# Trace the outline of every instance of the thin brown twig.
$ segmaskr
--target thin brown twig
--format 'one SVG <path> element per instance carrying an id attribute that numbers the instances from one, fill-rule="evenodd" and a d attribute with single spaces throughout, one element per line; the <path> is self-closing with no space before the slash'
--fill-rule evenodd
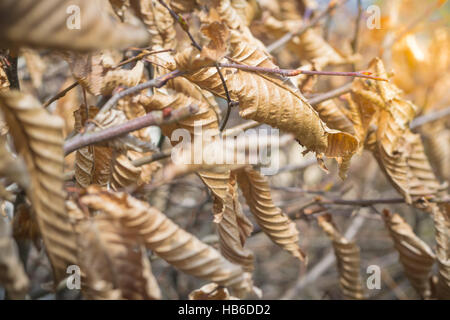
<path id="1" fill-rule="evenodd" d="M 325 101 L 331 99 L 338 97 L 342 95 L 350 92 L 352 87 L 352 82 L 351 82 L 342 86 L 330 91 L 323 94 L 321 94 L 310 99 L 308 99 L 308 102 L 313 106 Z"/>
<path id="2" fill-rule="evenodd" d="M 317 197 L 316 200 L 316 204 L 345 205 L 367 207 L 378 204 L 396 204 L 405 203 L 405 199 L 400 197 L 396 198 L 376 199 L 355 199 L 351 200 L 341 199 L 331 199 L 327 198 Z M 427 201 L 435 203 L 450 203 L 450 198 L 436 198 L 432 199 L 427 199 Z"/>
<path id="3" fill-rule="evenodd" d="M 77 81 L 75 81 L 75 82 L 52 97 L 46 101 L 43 105 L 44 108 L 47 108 L 50 104 L 59 99 L 65 96 L 69 91 L 78 86 L 79 82 Z"/>
<path id="4" fill-rule="evenodd" d="M 116 94 L 109 99 L 103 106 L 97 114 L 94 119 L 94 120 L 98 121 L 101 117 L 103 115 L 117 104 L 119 100 L 129 95 L 137 94 L 135 93 L 152 87 L 159 88 L 163 86 L 170 80 L 174 78 L 184 74 L 184 72 L 179 70 L 175 70 L 159 77 L 137 85 L 124 90 Z M 86 132 L 87 132 L 93 129 L 94 125 L 87 125 Z"/>
<path id="5" fill-rule="evenodd" d="M 159 125 L 166 124 L 178 121 L 198 112 L 198 105 L 192 105 L 190 106 L 174 110 L 167 116 L 164 118 L 162 111 L 157 111 L 151 112 L 145 115 L 128 121 L 122 124 L 99 131 L 76 136 L 64 143 L 64 154 L 66 155 L 80 148 L 90 145 L 102 142 L 119 137 L 136 130 L 153 125 Z"/>
<path id="6" fill-rule="evenodd" d="M 147 156 L 142 157 L 132 161 L 132 165 L 136 167 L 137 167 L 160 160 L 170 157 L 172 150 L 173 149 L 167 149 L 167 150 L 157 153 Z"/>
<path id="7" fill-rule="evenodd" d="M 364 78 L 381 81 L 388 81 L 388 79 L 377 77 L 371 75 L 372 73 L 367 71 L 349 72 L 322 71 L 311 70 L 291 69 L 268 68 L 264 67 L 253 66 L 234 63 L 219 63 L 218 66 L 226 68 L 234 68 L 246 71 L 255 72 L 277 74 L 286 77 L 291 77 L 296 76 L 301 74 L 312 75 L 317 75 L 340 76 L 357 77 Z"/>
<path id="8" fill-rule="evenodd" d="M 436 111 L 413 119 L 410 125 L 410 129 L 416 129 L 419 127 L 424 125 L 424 124 L 438 120 L 448 116 L 450 116 L 450 107 L 447 107 L 447 108 L 439 110 Z"/>
<path id="9" fill-rule="evenodd" d="M 159 53 L 170 52 L 174 50 L 172 49 L 165 49 L 150 51 L 149 51 L 145 49 L 142 52 L 135 56 L 121 62 L 112 68 L 114 69 L 118 68 L 124 65 L 135 61 L 140 60 L 150 55 L 156 54 Z"/>

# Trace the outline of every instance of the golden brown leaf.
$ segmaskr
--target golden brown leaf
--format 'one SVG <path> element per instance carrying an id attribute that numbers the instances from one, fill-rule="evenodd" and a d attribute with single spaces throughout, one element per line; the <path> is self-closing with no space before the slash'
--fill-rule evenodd
<path id="1" fill-rule="evenodd" d="M 253 227 L 251 223 L 242 211 L 238 198 L 237 187 L 234 174 L 230 174 L 229 169 L 222 173 L 209 171 L 202 171 L 198 172 L 199 176 L 212 192 L 214 200 L 213 206 L 213 210 L 215 217 L 214 219 L 217 224 L 220 249 L 223 256 L 232 262 L 243 266 L 244 270 L 251 272 L 254 268 L 253 264 L 254 262 L 253 253 L 244 247 L 245 241 L 251 234 Z"/>
<path id="2" fill-rule="evenodd" d="M 423 145 L 420 136 L 411 132 L 408 125 L 415 115 L 416 106 L 401 97 L 401 91 L 394 85 L 389 82 L 368 80 L 367 81 L 355 80 L 357 87 L 352 94 L 356 102 L 360 104 L 361 115 L 364 115 L 364 110 L 375 109 L 377 113 L 369 113 L 369 116 L 376 114 L 376 141 L 373 151 L 378 162 L 392 184 L 409 204 L 418 197 L 433 196 L 439 193 L 443 188 L 436 178 L 425 154 Z M 383 63 L 380 59 L 374 59 L 370 65 L 370 69 L 374 71 L 377 76 L 387 78 Z M 368 123 L 374 120 L 371 116 L 368 120 L 362 120 Z M 363 123 L 363 128 L 368 126 Z"/>
<path id="3" fill-rule="evenodd" d="M 267 179 L 254 169 L 248 167 L 237 172 L 237 177 L 239 186 L 243 193 L 251 212 L 255 217 L 257 222 L 261 228 L 273 242 L 289 252 L 295 257 L 303 261 L 306 259 L 306 254 L 299 248 L 299 233 L 295 224 L 279 207 L 276 207 L 272 200 L 270 188 Z"/>
<path id="4" fill-rule="evenodd" d="M 239 300 L 231 295 L 226 288 L 221 287 L 215 283 L 210 283 L 205 285 L 200 288 L 193 291 L 189 294 L 189 300 Z"/>
<path id="5" fill-rule="evenodd" d="M 429 246 L 416 235 L 409 224 L 398 214 L 391 214 L 388 210 L 384 210 L 383 213 L 385 224 L 394 243 L 395 248 L 398 252 L 400 261 L 403 266 L 405 274 L 418 294 L 423 298 L 431 298 L 430 280 L 431 272 L 436 258 L 434 253 Z"/>
<path id="6" fill-rule="evenodd" d="M 332 100 L 327 100 L 314 106 L 314 109 L 318 112 L 321 119 L 329 128 L 334 129 L 354 135 L 356 134 L 352 123 L 345 114 L 339 106 Z"/>
<path id="7" fill-rule="evenodd" d="M 291 81 L 276 75 L 259 74 L 238 70 L 234 72 L 227 72 L 225 76 L 233 99 L 239 100 L 240 114 L 243 118 L 258 121 L 294 134 L 297 140 L 309 150 L 317 153 L 318 157 L 322 154 L 334 158 L 349 158 L 355 153 L 358 146 L 358 140 L 350 134 L 329 129 L 320 119 L 316 111 L 311 107 L 303 96 Z M 242 35 L 232 31 L 231 46 L 232 59 L 242 64 L 270 68 L 277 68 L 263 52 L 249 46 Z M 195 72 L 195 71 L 186 76 L 189 80 L 219 96 L 224 97 L 224 93 L 222 84 L 215 68 L 205 68 Z M 182 70 L 192 70 L 192 51 L 186 50 L 175 58 L 178 67 Z"/>
<path id="8" fill-rule="evenodd" d="M 342 236 L 336 228 L 329 214 L 318 216 L 318 223 L 332 241 L 334 250 L 336 256 L 339 275 L 339 281 L 343 295 L 348 299 L 364 299 L 364 294 L 362 286 L 362 280 L 360 272 L 360 250 L 356 243 L 348 240 Z"/>
<path id="9" fill-rule="evenodd" d="M 104 50 L 98 53 L 80 54 L 69 53 L 64 56 L 68 62 L 73 75 L 87 91 L 94 95 L 110 95 L 114 90 L 120 86 L 132 87 L 138 84 L 142 77 L 144 69 L 144 64 L 139 60 L 131 70 L 121 69 L 115 69 L 121 57 L 116 52 L 109 50 Z"/>
<path id="10" fill-rule="evenodd" d="M 132 0 L 132 4 L 135 8 L 136 12 L 138 12 L 139 17 L 145 25 L 151 36 L 151 42 L 154 47 L 160 47 L 166 49 L 175 48 L 177 43 L 176 39 L 175 22 L 168 10 L 157 1 L 147 0 Z"/>
<path id="11" fill-rule="evenodd" d="M 137 236 L 122 226 L 119 220 L 112 219 L 108 216 L 99 215 L 81 224 L 80 249 L 80 267 L 86 271 L 87 282 L 83 287 L 83 293 L 90 299 L 96 299 L 109 296 L 108 292 L 118 292 L 121 299 L 139 300 L 144 299 L 161 299 L 161 293 L 152 273 L 146 250 L 138 242 Z"/>
<path id="12" fill-rule="evenodd" d="M 16 150 L 25 160 L 31 180 L 31 185 L 27 192 L 36 214 L 36 219 L 43 238 L 47 253 L 53 268 L 56 283 L 66 277 L 66 269 L 68 265 L 76 264 L 76 241 L 74 233 L 66 212 L 64 203 L 65 195 L 63 188 L 63 138 L 62 134 L 63 122 L 59 117 L 49 115 L 33 97 L 14 91 L 0 93 L 0 104 L 11 132 Z"/>
<path id="13" fill-rule="evenodd" d="M 18 250 L 14 241 L 11 235 L 10 229 L 4 217 L 0 216 L 0 285 L 4 287 L 9 298 L 12 299 L 25 299 L 25 295 L 28 293 L 29 281 L 19 257 Z"/>
<path id="14" fill-rule="evenodd" d="M 195 237 L 176 225 L 162 213 L 152 208 L 146 203 L 133 198 L 127 194 L 102 191 L 94 187 L 90 187 L 87 194 L 80 201 L 94 210 L 101 210 L 108 216 L 120 220 L 124 228 L 139 237 L 146 247 L 180 270 L 197 277 L 215 282 L 220 285 L 231 288 L 239 297 L 252 289 L 249 277 L 241 268 L 227 261 L 216 250 L 200 241 Z"/>
<path id="15" fill-rule="evenodd" d="M 287 47 L 303 60 L 313 62 L 319 70 L 328 65 L 336 65 L 348 63 L 353 60 L 345 57 L 323 39 L 316 29 L 310 28 L 301 34 L 302 35 L 292 37 Z M 269 34 L 276 38 L 280 38 L 285 34 L 299 29 L 305 23 L 301 20 L 290 20 L 280 21 L 270 15 L 264 21 L 264 26 Z"/>
<path id="16" fill-rule="evenodd" d="M 436 249 L 436 255 L 438 263 L 438 272 L 437 297 L 440 299 L 450 300 L 450 206 L 448 203 L 438 206 L 433 204 L 432 211 L 435 229 Z"/>
<path id="17" fill-rule="evenodd" d="M 144 44 L 148 39 L 148 33 L 140 26 L 122 24 L 108 16 L 108 2 L 101 0 L 90 1 L 72 0 L 41 0 L 38 5 L 34 0 L 5 0 L 0 3 L 0 27 L 2 31 L 0 38 L 0 43 L 7 46 L 26 46 L 42 48 L 64 49 L 82 51 L 110 48 L 123 48 L 133 45 Z M 76 25 L 79 20 L 80 26 Z"/>

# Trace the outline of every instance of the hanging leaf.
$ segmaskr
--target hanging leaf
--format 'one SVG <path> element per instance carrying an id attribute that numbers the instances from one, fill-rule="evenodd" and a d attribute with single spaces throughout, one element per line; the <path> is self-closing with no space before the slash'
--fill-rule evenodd
<path id="1" fill-rule="evenodd" d="M 432 206 L 432 212 L 435 230 L 436 248 L 436 255 L 438 263 L 438 272 L 437 297 L 440 299 L 450 300 L 450 205 L 447 203 L 439 206 L 435 205 Z"/>
<path id="2" fill-rule="evenodd" d="M 256 220 L 261 228 L 273 242 L 289 252 L 295 257 L 302 261 L 306 261 L 306 254 L 299 248 L 299 233 L 295 224 L 280 208 L 276 207 L 272 200 L 270 188 L 267 179 L 254 169 L 246 168 L 237 172 L 237 178 L 239 186 L 243 193 L 251 212 L 255 216 Z"/>
<path id="3" fill-rule="evenodd" d="M 432 268 L 436 258 L 434 253 L 427 244 L 418 237 L 413 231 L 410 225 L 398 214 L 391 214 L 388 210 L 384 210 L 383 213 L 385 224 L 394 243 L 395 248 L 398 252 L 400 261 L 402 264 L 405 271 L 405 274 L 418 294 L 423 298 L 427 299 L 431 297 L 430 278 Z"/>
<path id="4" fill-rule="evenodd" d="M 377 110 L 376 128 L 376 143 L 373 152 L 380 166 L 392 184 L 408 203 L 412 203 L 416 198 L 427 196 L 433 196 L 439 193 L 443 188 L 436 178 L 425 154 L 423 145 L 420 136 L 411 132 L 408 125 L 415 115 L 416 106 L 401 97 L 401 91 L 394 85 L 386 82 L 369 80 L 365 81 L 355 80 L 358 88 L 352 92 L 355 101 L 360 104 L 360 110 L 373 109 Z M 369 67 L 378 77 L 388 77 L 382 61 L 374 58 Z M 362 119 L 366 123 L 372 121 Z M 368 126 L 361 121 L 363 124 L 363 128 Z"/>
<path id="5" fill-rule="evenodd" d="M 41 0 L 37 6 L 34 0 L 6 0 L 1 2 L 0 7 L 1 16 L 0 25 L 2 32 L 0 36 L 0 42 L 3 46 L 10 47 L 27 46 L 41 48 L 48 48 L 80 51 L 84 51 L 108 48 L 123 48 L 133 45 L 145 44 L 148 40 L 148 35 L 143 27 L 119 23 L 108 14 L 109 4 L 102 0 L 89 1 L 73 0 Z"/>
<path id="6" fill-rule="evenodd" d="M 119 219 L 125 228 L 140 238 L 144 245 L 169 263 L 182 271 L 197 277 L 215 282 L 220 285 L 227 287 L 235 291 L 237 296 L 241 296 L 251 290 L 250 280 L 247 274 L 239 267 L 227 261 L 213 248 L 203 243 L 195 237 L 176 225 L 162 213 L 152 208 L 146 203 L 133 198 L 125 193 L 113 193 L 100 190 L 94 187 L 88 187 L 88 193 L 79 201 L 93 210 L 100 210 L 114 219 Z"/>
<path id="7" fill-rule="evenodd" d="M 138 244 L 137 236 L 121 226 L 120 221 L 116 220 L 101 215 L 86 221 L 80 226 L 82 234 L 80 241 L 81 245 L 80 252 L 80 260 L 81 268 L 86 269 L 87 281 L 86 287 L 83 291 L 88 299 L 96 299 L 108 296 L 112 293 L 120 294 L 116 298 L 137 300 L 146 299 L 160 299 L 161 295 L 160 290 L 152 273 L 146 250 Z"/>
<path id="8" fill-rule="evenodd" d="M 10 229 L 4 217 L 0 216 L 0 285 L 4 287 L 9 298 L 12 299 L 25 299 L 25 295 L 28 293 L 29 281 L 19 257 L 17 248 L 11 234 Z"/>
<path id="9" fill-rule="evenodd" d="M 157 1 L 147 0 L 132 0 L 131 3 L 134 7 L 139 17 L 145 25 L 151 37 L 151 42 L 154 48 L 155 49 L 159 47 L 164 49 L 175 48 L 177 44 L 175 26 L 175 22 L 170 13 L 166 8 Z M 173 7 L 173 0 L 171 4 Z"/>
<path id="10" fill-rule="evenodd" d="M 31 96 L 14 91 L 0 93 L 0 105 L 13 138 L 15 147 L 19 155 L 24 158 L 31 180 L 31 185 L 27 192 L 36 214 L 36 219 L 45 244 L 46 250 L 53 268 L 56 283 L 66 277 L 66 269 L 68 265 L 76 264 L 76 241 L 74 232 L 68 218 L 64 205 L 65 193 L 63 189 L 63 138 L 62 134 L 63 122 L 59 117 L 51 115 Z"/>
<path id="11" fill-rule="evenodd" d="M 362 280 L 360 272 L 360 248 L 352 241 L 350 241 L 345 238 L 339 233 L 331 219 L 331 215 L 327 214 L 318 217 L 318 222 L 320 226 L 332 241 L 334 250 L 336 256 L 339 275 L 339 281 L 343 295 L 348 299 L 364 299 L 364 294 L 362 286 Z"/>

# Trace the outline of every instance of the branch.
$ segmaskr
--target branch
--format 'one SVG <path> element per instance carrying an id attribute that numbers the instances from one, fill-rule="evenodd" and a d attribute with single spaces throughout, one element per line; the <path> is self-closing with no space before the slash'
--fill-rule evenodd
<path id="1" fill-rule="evenodd" d="M 427 123 L 435 121 L 445 117 L 450 116 L 450 107 L 447 107 L 447 108 L 430 113 L 416 118 L 412 120 L 410 125 L 410 129 L 415 129 Z"/>
<path id="2" fill-rule="evenodd" d="M 364 207 L 369 207 L 378 204 L 394 204 L 405 203 L 405 198 L 397 198 L 375 199 L 356 199 L 352 200 L 336 199 L 330 199 L 318 197 L 316 199 L 316 204 L 325 204 L 344 205 L 348 205 Z M 435 203 L 450 203 L 450 198 L 443 198 L 441 199 L 435 198 L 431 199 L 427 199 L 427 201 Z"/>
<path id="3" fill-rule="evenodd" d="M 321 19 L 329 15 L 333 10 L 347 2 L 349 0 L 344 0 L 339 2 L 337 1 L 331 1 L 327 8 L 308 23 L 296 32 L 290 32 L 286 33 L 283 37 L 274 42 L 267 47 L 267 51 L 270 53 L 282 47 L 292 39 L 293 37 L 302 35 L 305 32 L 310 28 L 315 26 L 319 23 Z"/>
<path id="4" fill-rule="evenodd" d="M 170 157 L 172 150 L 173 149 L 167 149 L 167 150 L 147 156 L 142 157 L 132 161 L 132 165 L 136 167 L 137 167 L 160 160 Z"/>
<path id="5" fill-rule="evenodd" d="M 313 106 L 318 104 L 324 101 L 338 97 L 351 91 L 352 85 L 351 81 L 350 83 L 344 85 L 331 91 L 325 93 L 314 97 L 315 98 L 308 99 L 308 102 Z"/>
<path id="6" fill-rule="evenodd" d="M 167 124 L 178 121 L 198 112 L 199 109 L 197 105 L 193 105 L 172 111 L 168 116 L 164 117 L 162 111 L 155 111 L 134 119 L 128 121 L 118 126 L 110 127 L 100 131 L 76 136 L 68 141 L 64 145 L 64 154 L 67 155 L 76 150 L 83 147 L 115 138 L 136 130 L 153 125 L 160 125 Z"/>
<path id="7" fill-rule="evenodd" d="M 130 88 L 124 90 L 116 94 L 109 99 L 94 118 L 93 122 L 97 121 L 97 123 L 103 114 L 104 114 L 112 108 L 117 104 L 119 100 L 129 95 L 131 95 L 143 90 L 153 87 L 159 88 L 166 84 L 170 80 L 176 77 L 184 74 L 184 72 L 179 70 L 175 70 L 171 72 L 154 79 L 148 81 Z M 90 123 L 85 131 L 89 131 L 94 128 L 94 124 Z"/>
<path id="8" fill-rule="evenodd" d="M 366 71 L 354 72 L 346 72 L 324 71 L 305 70 L 297 69 L 287 69 L 271 68 L 252 66 L 234 63 L 218 63 L 219 67 L 230 68 L 234 68 L 246 71 L 257 72 L 265 73 L 278 74 L 285 77 L 291 77 L 296 76 L 301 74 L 312 75 L 342 76 L 357 77 L 370 79 L 374 80 L 385 81 L 389 81 L 386 79 L 372 76 L 370 72 Z"/>
<path id="9" fill-rule="evenodd" d="M 68 87 L 64 89 L 48 100 L 43 104 L 43 107 L 46 108 L 52 103 L 57 100 L 63 97 L 71 90 L 77 86 L 78 86 L 79 82 L 77 81 L 76 81 Z"/>

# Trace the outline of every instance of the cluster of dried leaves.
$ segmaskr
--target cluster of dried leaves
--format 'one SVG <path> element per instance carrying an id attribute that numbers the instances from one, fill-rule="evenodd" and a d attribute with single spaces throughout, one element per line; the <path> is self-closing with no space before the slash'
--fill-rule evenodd
<path id="1" fill-rule="evenodd" d="M 373 48 L 365 47 L 372 54 L 367 69 L 374 77 L 354 78 L 348 93 L 338 99 L 332 97 L 313 104 L 303 95 L 317 92 L 317 75 L 298 72 L 293 78 L 278 72 L 280 66 L 309 71 L 365 63 L 356 46 L 345 53 L 333 47 L 308 15 L 319 16 L 315 1 L 193 0 L 123 0 L 97 1 L 18 0 L 0 2 L 0 45 L 3 49 L 0 73 L 0 103 L 2 120 L 0 124 L 0 198 L 5 206 L 13 204 L 12 223 L 0 216 L 0 281 L 9 298 L 26 298 L 28 290 L 28 280 L 14 241 L 29 240 L 46 252 L 52 269 L 54 290 L 66 281 L 68 265 L 80 266 L 82 296 L 92 299 L 160 299 L 162 294 L 151 267 L 150 252 L 181 271 L 210 283 L 189 294 L 190 299 L 232 299 L 262 295 L 252 280 L 256 256 L 245 246 L 255 227 L 244 212 L 239 197 L 239 189 L 257 225 L 273 242 L 299 260 L 306 262 L 308 254 L 300 248 L 296 223 L 274 202 L 268 178 L 259 173 L 257 165 L 211 165 L 204 163 L 182 166 L 163 159 L 159 138 L 148 128 L 151 123 L 160 127 L 163 135 L 171 139 L 174 129 L 185 128 L 194 136 L 197 125 L 219 137 L 228 133 L 221 130 L 228 119 L 217 102 L 227 100 L 228 108 L 238 108 L 240 117 L 252 121 L 250 126 L 266 124 L 291 135 L 307 151 L 315 155 L 320 166 L 326 170 L 325 158 L 335 159 L 339 166 L 339 176 L 345 179 L 353 156 L 370 151 L 381 169 L 408 205 L 426 211 L 434 222 L 436 245 L 435 251 L 418 237 L 402 217 L 385 210 L 381 215 L 397 250 L 406 276 L 422 299 L 450 298 L 450 212 L 445 181 L 449 179 L 450 148 L 448 119 L 443 118 L 422 126 L 419 133 L 413 132 L 410 125 L 416 116 L 443 107 L 437 98 L 448 84 L 450 62 L 448 30 L 437 29 L 426 58 L 418 50 L 414 33 L 401 31 L 394 20 L 375 37 L 395 39 L 394 43 L 385 45 L 376 39 L 370 39 L 380 51 L 373 55 Z M 217 227 L 218 246 L 209 245 L 177 224 L 165 213 L 154 194 L 175 178 L 195 171 L 209 191 L 213 201 L 211 222 Z M 365 298 L 360 269 L 360 250 L 356 243 L 340 234 L 331 217 L 333 212 L 328 209 L 315 216 L 320 226 L 330 238 L 336 256 L 342 295 L 350 299 Z M 35 89 L 46 83 L 41 50 L 66 61 L 72 74 L 61 88 L 81 86 L 84 97 L 81 102 L 73 91 L 66 91 L 44 104 L 27 88 L 20 88 L 15 62 L 18 56 L 24 57 Z M 81 29 L 66 28 L 66 6 L 76 4 L 83 14 Z M 290 32 L 285 50 L 266 45 Z M 385 70 L 386 55 L 396 70 L 394 77 Z M 417 105 L 405 98 L 413 91 Z M 333 1 L 329 10 L 346 1 Z"/>

